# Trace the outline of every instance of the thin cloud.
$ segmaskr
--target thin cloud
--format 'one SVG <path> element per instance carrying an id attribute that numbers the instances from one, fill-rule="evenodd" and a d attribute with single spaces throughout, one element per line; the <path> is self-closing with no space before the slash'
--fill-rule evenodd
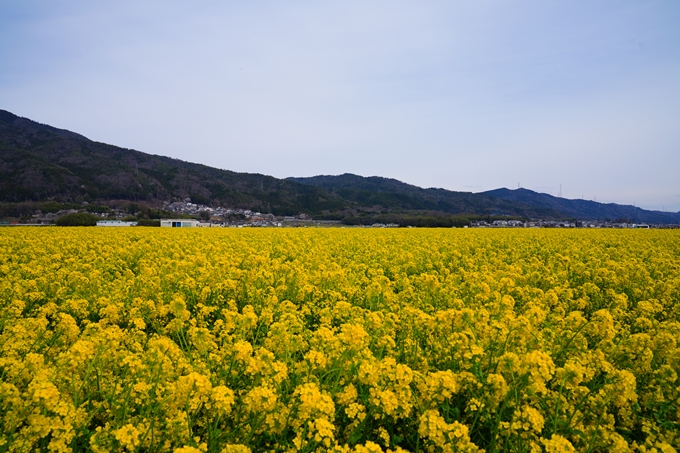
<path id="1" fill-rule="evenodd" d="M 673 2 L 637 1 L 510 4 L 501 0 L 475 3 L 384 1 L 329 3 L 308 2 L 188 3 L 175 1 L 38 2 L 8 1 L 0 5 L 0 26 L 11 39 L 0 40 L 0 108 L 105 142 L 233 170 L 271 174 L 277 177 L 351 173 L 391 177 L 422 186 L 462 190 L 503 187 L 553 187 L 553 195 L 561 183 L 574 199 L 582 193 L 621 203 L 680 211 L 680 185 L 672 170 L 679 167 L 680 73 L 680 7 Z"/>

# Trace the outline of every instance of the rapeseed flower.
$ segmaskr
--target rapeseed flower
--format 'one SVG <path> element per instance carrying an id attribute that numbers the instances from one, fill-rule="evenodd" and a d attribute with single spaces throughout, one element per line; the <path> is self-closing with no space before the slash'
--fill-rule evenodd
<path id="1" fill-rule="evenodd" d="M 247 453 L 253 451 L 405 452 L 417 449 L 430 452 L 479 451 L 604 451 L 677 452 L 680 399 L 680 242 L 679 231 L 435 230 L 283 229 L 279 230 L 43 229 L 3 229 L 0 240 L 0 451 L 127 451 Z"/>

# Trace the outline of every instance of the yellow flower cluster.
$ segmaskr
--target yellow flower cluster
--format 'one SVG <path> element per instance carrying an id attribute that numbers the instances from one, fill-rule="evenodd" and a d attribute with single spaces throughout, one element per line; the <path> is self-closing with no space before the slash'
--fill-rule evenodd
<path id="1" fill-rule="evenodd" d="M 0 230 L 0 452 L 188 452 L 246 453 L 263 451 L 344 453 L 467 452 L 675 452 L 680 439 L 680 231 L 262 229 L 225 230 L 10 228 Z"/>

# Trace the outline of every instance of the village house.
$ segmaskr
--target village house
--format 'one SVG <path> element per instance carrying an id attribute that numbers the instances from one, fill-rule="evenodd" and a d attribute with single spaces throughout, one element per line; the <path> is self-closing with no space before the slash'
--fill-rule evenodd
<path id="1" fill-rule="evenodd" d="M 193 219 L 161 219 L 161 227 L 197 227 L 200 221 Z"/>

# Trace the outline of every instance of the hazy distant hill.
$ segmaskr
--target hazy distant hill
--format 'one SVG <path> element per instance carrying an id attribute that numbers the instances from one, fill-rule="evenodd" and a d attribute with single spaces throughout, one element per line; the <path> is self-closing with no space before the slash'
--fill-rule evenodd
<path id="1" fill-rule="evenodd" d="M 680 213 L 670 213 L 645 210 L 631 206 L 612 204 L 605 204 L 584 200 L 570 200 L 523 189 L 512 190 L 504 188 L 476 194 L 467 192 L 458 192 L 432 188 L 426 189 L 404 183 L 397 180 L 379 177 L 364 177 L 351 174 L 345 174 L 337 176 L 318 176 L 306 178 L 288 178 L 288 180 L 325 188 L 346 199 L 362 205 L 378 205 L 393 209 L 403 207 L 408 209 L 438 211 L 460 214 L 503 215 L 550 219 L 568 218 L 584 220 L 608 220 L 627 219 L 632 222 L 663 223 L 680 223 Z"/>
<path id="2" fill-rule="evenodd" d="M 239 173 L 95 142 L 76 133 L 41 124 L 0 109 L 0 202 L 14 206 L 18 203 L 48 201 L 69 202 L 125 200 L 152 204 L 190 197 L 194 202 L 208 205 L 250 209 L 282 215 L 309 213 L 319 218 L 370 219 L 379 216 L 507 216 L 549 219 L 571 218 L 586 219 L 626 219 L 652 223 L 680 223 L 680 215 L 641 210 L 631 206 L 607 205 L 581 200 L 567 200 L 525 190 L 500 189 L 480 194 L 431 188 L 425 189 L 391 179 L 379 177 L 363 177 L 351 174 L 281 179 L 259 174 Z"/>
<path id="3" fill-rule="evenodd" d="M 425 189 L 392 179 L 380 177 L 364 177 L 352 174 L 345 174 L 337 176 L 317 176 L 305 178 L 287 178 L 289 180 L 317 187 L 323 187 L 353 204 L 368 207 L 374 206 L 388 211 L 407 210 L 441 212 L 465 215 L 502 215 L 523 217 L 554 218 L 561 218 L 565 216 L 556 209 L 532 206 L 522 202 L 508 201 L 486 195 L 467 192 L 457 192 L 434 188 Z"/>
<path id="4" fill-rule="evenodd" d="M 605 204 L 592 201 L 576 199 L 574 200 L 557 197 L 521 188 L 512 190 L 504 188 L 484 192 L 484 194 L 500 199 L 525 203 L 532 206 L 557 210 L 566 216 L 578 219 L 607 220 L 626 219 L 634 223 L 680 223 L 680 213 L 673 213 L 645 210 L 632 206 L 609 203 Z"/>

